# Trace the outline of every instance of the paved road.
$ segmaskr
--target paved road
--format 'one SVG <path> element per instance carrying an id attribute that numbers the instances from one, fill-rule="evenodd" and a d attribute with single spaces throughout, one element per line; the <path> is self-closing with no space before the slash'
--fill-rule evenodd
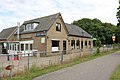
<path id="1" fill-rule="evenodd" d="M 120 51 L 118 52 L 117 52 L 113 54 L 108 55 L 92 60 L 86 62 L 70 67 L 59 70 L 48 74 L 44 75 L 40 77 L 38 77 L 32 80 L 109 80 L 109 78 L 113 71 L 114 71 L 118 64 L 120 64 Z"/>

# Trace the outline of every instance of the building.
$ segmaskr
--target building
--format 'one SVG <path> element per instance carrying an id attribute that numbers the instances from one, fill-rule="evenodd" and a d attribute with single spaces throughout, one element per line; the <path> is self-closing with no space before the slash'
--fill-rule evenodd
<path id="1" fill-rule="evenodd" d="M 60 13 L 56 13 L 58 14 L 55 14 L 43 17 L 30 20 L 26 21 L 19 27 L 13 27 L 5 29 L 2 30 L 0 34 L 0 41 L 5 42 L 3 41 L 11 42 L 8 47 L 9 47 L 9 50 L 18 50 L 18 49 L 26 54 L 29 50 L 30 52 L 36 50 L 38 51 L 53 52 L 67 50 L 72 50 L 89 49 L 93 47 L 93 41 L 90 34 L 89 34 L 81 28 L 77 26 L 70 24 L 65 23 Z M 12 43 L 13 41 L 17 43 L 17 44 L 14 44 Z M 18 42 L 20 43 L 18 45 L 17 41 Z M 18 32 L 19 30 L 19 34 Z"/>

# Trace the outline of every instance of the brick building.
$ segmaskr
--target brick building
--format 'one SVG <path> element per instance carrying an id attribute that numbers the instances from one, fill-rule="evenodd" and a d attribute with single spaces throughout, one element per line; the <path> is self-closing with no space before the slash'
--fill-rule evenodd
<path id="1" fill-rule="evenodd" d="M 93 47 L 93 41 L 90 34 L 89 34 L 81 28 L 75 25 L 65 23 L 62 18 L 61 14 L 60 13 L 56 13 L 58 14 L 55 14 L 43 17 L 30 20 L 24 22 L 19 28 L 17 27 L 13 27 L 5 29 L 2 30 L 0 34 L 0 41 L 3 42 L 10 42 L 9 47 L 8 45 L 9 50 L 18 50 L 25 53 L 30 52 L 35 50 L 40 51 L 44 51 L 48 52 L 55 51 L 72 50 L 88 49 Z M 19 32 L 19 38 L 17 38 L 18 36 L 18 30 Z M 16 44 L 13 43 L 16 42 Z"/>

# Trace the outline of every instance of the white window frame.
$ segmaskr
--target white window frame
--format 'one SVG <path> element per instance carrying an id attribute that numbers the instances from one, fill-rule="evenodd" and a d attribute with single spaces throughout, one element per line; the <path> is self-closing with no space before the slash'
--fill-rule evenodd
<path id="1" fill-rule="evenodd" d="M 61 31 L 61 24 L 56 22 L 56 31 Z"/>
<path id="2" fill-rule="evenodd" d="M 34 30 L 35 28 L 38 24 L 39 23 L 29 23 L 25 25 L 23 25 L 24 27 L 24 31 Z"/>

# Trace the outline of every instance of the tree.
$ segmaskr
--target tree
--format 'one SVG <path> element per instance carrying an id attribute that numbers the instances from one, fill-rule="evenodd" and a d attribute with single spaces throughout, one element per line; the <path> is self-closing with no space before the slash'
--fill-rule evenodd
<path id="1" fill-rule="evenodd" d="M 120 0 L 119 1 L 119 7 L 116 9 L 118 10 L 116 16 L 118 20 L 117 26 L 118 28 L 116 31 L 116 42 L 120 43 Z"/>
<path id="2" fill-rule="evenodd" d="M 116 31 L 116 35 L 115 33 L 116 38 L 116 42 L 119 43 L 120 43 L 120 28 L 119 26 L 117 30 Z"/>
<path id="3" fill-rule="evenodd" d="M 97 48 L 97 53 L 100 53 L 101 42 L 98 37 L 95 43 L 95 44 Z"/>
<path id="4" fill-rule="evenodd" d="M 113 34 L 117 34 L 117 37 L 119 35 L 120 31 L 118 31 L 118 27 L 110 23 L 104 23 L 99 20 L 100 19 L 95 18 L 95 19 L 84 18 L 77 21 L 74 21 L 72 24 L 76 25 L 82 28 L 94 37 L 96 38 L 100 38 L 98 39 L 100 40 L 102 44 L 112 44 L 112 36 Z"/>
<path id="5" fill-rule="evenodd" d="M 117 27 L 118 26 L 120 26 L 120 0 L 119 1 L 119 7 L 117 8 L 118 12 L 117 10 L 117 16 L 116 14 L 118 21 Z"/>

